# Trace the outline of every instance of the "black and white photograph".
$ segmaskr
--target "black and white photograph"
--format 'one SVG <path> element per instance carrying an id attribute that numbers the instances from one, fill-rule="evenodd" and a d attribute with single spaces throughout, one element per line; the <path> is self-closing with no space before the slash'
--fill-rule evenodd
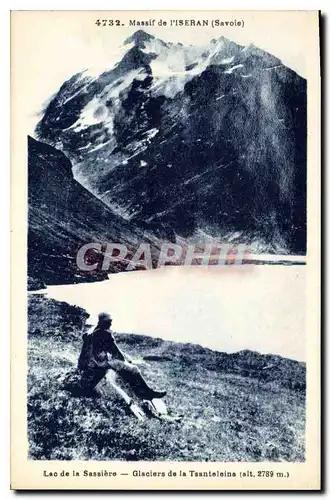
<path id="1" fill-rule="evenodd" d="M 309 488 L 316 484 L 318 472 L 310 466 L 313 449 L 308 432 L 315 420 L 308 418 L 306 383 L 318 333 L 310 294 L 314 292 L 311 235 L 318 236 L 310 222 L 314 214 L 308 202 L 318 195 L 310 178 L 319 176 L 318 165 L 310 167 L 318 132 L 310 129 L 311 96 L 317 80 L 318 54 L 310 40 L 318 44 L 318 12 L 272 12 L 261 12 L 199 11 L 99 12 L 29 11 L 12 13 L 12 43 L 17 70 L 12 92 L 19 89 L 19 77 L 30 74 L 32 79 L 24 84 L 26 97 L 18 133 L 22 150 L 14 161 L 22 170 L 20 186 L 21 241 L 25 241 L 26 278 L 18 288 L 26 313 L 19 338 L 24 339 L 25 366 L 26 462 L 41 469 L 38 478 L 48 489 L 65 474 L 82 487 L 89 482 L 113 477 L 133 482 L 130 488 L 145 489 L 149 477 L 155 481 L 179 475 L 177 487 L 185 489 L 203 479 L 205 489 L 227 489 L 227 481 L 263 482 L 273 489 L 277 481 L 292 484 L 291 465 L 311 467 L 306 479 Z M 276 31 L 282 25 L 293 25 L 293 33 Z M 274 38 L 266 36 L 274 14 Z M 169 472 L 169 462 L 179 468 L 177 473 Z M 14 115 L 24 97 L 18 95 Z M 75 472 L 75 462 L 86 464 Z M 39 34 L 44 33 L 44 43 L 38 44 Z"/>

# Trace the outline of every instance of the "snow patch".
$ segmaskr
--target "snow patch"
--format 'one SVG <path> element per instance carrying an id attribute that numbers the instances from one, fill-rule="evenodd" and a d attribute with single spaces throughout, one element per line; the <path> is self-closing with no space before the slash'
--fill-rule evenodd
<path id="1" fill-rule="evenodd" d="M 147 136 L 147 140 L 151 140 L 154 137 L 159 133 L 159 129 L 155 128 L 153 128 L 149 130 L 143 134 Z"/>
<path id="2" fill-rule="evenodd" d="M 99 150 L 106 146 L 108 143 L 109 145 L 110 140 L 109 140 L 105 142 L 103 142 L 99 144 L 93 148 L 88 151 L 90 152 L 94 152 Z"/>
<path id="3" fill-rule="evenodd" d="M 210 44 L 206 46 L 186 46 L 170 44 L 160 47 L 155 47 L 155 39 L 148 44 L 148 50 L 156 49 L 160 48 L 159 52 L 153 51 L 159 55 L 150 63 L 153 76 L 153 85 L 156 95 L 162 94 L 169 98 L 173 98 L 179 93 L 183 91 L 185 84 L 197 75 L 201 74 L 206 69 L 215 53 L 219 50 L 223 43 Z"/>
<path id="4" fill-rule="evenodd" d="M 138 80 L 142 80 L 146 78 L 147 74 L 144 69 L 140 69 L 136 70 L 132 70 L 124 77 L 119 78 L 105 87 L 100 95 L 100 99 L 104 100 L 108 100 L 112 99 L 113 103 L 114 104 L 118 103 L 120 95 L 122 92 L 130 87 L 135 79 Z"/>
<path id="5" fill-rule="evenodd" d="M 220 64 L 231 64 L 234 60 L 234 56 L 227 58 L 220 61 Z"/>
<path id="6" fill-rule="evenodd" d="M 102 123 L 109 131 L 111 134 L 113 131 L 113 118 L 112 114 L 108 108 L 102 101 L 99 97 L 94 97 L 83 109 L 78 119 L 70 128 L 78 132 L 87 128 L 94 125 L 100 124 Z"/>
<path id="7" fill-rule="evenodd" d="M 239 68 L 244 67 L 244 65 L 242 64 L 238 64 L 224 71 L 224 73 L 229 74 L 230 74 L 235 70 Z"/>

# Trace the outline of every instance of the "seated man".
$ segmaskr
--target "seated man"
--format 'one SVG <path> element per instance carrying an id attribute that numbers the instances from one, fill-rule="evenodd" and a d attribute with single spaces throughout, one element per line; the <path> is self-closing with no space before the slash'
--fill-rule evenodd
<path id="1" fill-rule="evenodd" d="M 120 350 L 115 341 L 113 333 L 110 329 L 112 322 L 111 316 L 107 313 L 99 313 L 98 323 L 92 334 L 84 334 L 83 338 L 84 342 L 78 363 L 78 368 L 81 372 L 84 385 L 89 388 L 94 388 L 106 374 L 109 369 L 116 371 L 124 380 L 130 384 L 137 396 L 142 399 L 151 400 L 155 398 L 162 398 L 166 395 L 166 391 L 155 391 L 149 387 L 137 366 L 133 365 Z"/>

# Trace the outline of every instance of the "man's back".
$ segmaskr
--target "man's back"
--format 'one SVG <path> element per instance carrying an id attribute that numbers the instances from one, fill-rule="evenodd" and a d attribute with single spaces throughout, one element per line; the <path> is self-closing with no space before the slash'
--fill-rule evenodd
<path id="1" fill-rule="evenodd" d="M 97 362 L 105 363 L 109 358 L 109 353 L 113 359 L 125 360 L 124 355 L 123 355 L 116 344 L 112 330 L 98 327 L 92 332 L 92 349 L 93 355 Z"/>
<path id="2" fill-rule="evenodd" d="M 94 387 L 105 375 L 110 368 L 121 374 L 122 377 L 127 379 L 138 391 L 141 398 L 148 399 L 161 398 L 166 395 L 166 391 L 155 391 L 150 388 L 138 368 L 129 362 L 126 362 L 126 358 L 116 344 L 112 330 L 110 329 L 111 323 L 111 316 L 106 313 L 99 313 L 99 321 L 97 326 L 92 333 L 83 335 L 83 344 L 78 363 L 78 368 L 83 374 L 88 385 Z"/>

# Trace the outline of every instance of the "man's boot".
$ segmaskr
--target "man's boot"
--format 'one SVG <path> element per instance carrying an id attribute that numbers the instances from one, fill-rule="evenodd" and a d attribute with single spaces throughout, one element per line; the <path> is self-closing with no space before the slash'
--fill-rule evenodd
<path id="1" fill-rule="evenodd" d="M 147 392 L 148 393 L 144 395 L 144 399 L 150 400 L 155 399 L 163 398 L 166 394 L 166 391 L 155 391 L 149 388 L 149 390 L 145 392 Z"/>
<path id="2" fill-rule="evenodd" d="M 130 370 L 126 369 L 119 373 L 123 379 L 127 381 L 134 390 L 137 396 L 142 399 L 150 400 L 155 399 L 162 398 L 166 395 L 166 391 L 155 391 L 151 389 L 145 380 L 140 371 L 137 367 L 130 367 Z"/>
<path id="3" fill-rule="evenodd" d="M 149 400 L 162 398 L 166 395 L 166 391 L 156 391 L 149 387 L 142 375 L 139 372 L 139 376 L 137 373 L 138 390 L 139 388 L 140 397 L 143 399 Z"/>
<path id="4" fill-rule="evenodd" d="M 155 391 L 149 387 L 149 386 L 145 380 L 140 372 L 138 371 L 135 375 L 135 385 L 139 393 L 139 397 L 143 399 L 150 400 L 159 398 L 163 398 L 166 394 L 166 391 Z"/>

